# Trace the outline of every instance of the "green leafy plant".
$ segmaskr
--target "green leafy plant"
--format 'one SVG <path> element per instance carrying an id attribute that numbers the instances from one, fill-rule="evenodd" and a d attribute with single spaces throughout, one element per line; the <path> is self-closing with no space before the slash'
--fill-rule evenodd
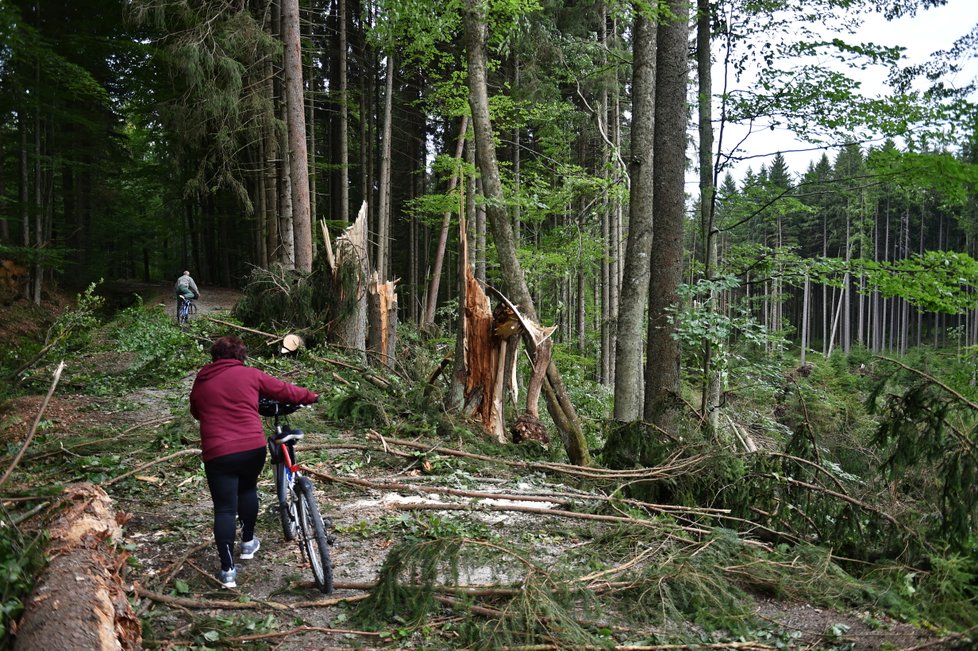
<path id="1" fill-rule="evenodd" d="M 5 647 L 10 641 L 11 627 L 23 611 L 26 600 L 34 584 L 34 578 L 43 567 L 46 561 L 44 555 L 45 535 L 39 535 L 32 539 L 28 538 L 16 528 L 4 522 L 0 529 L 0 639 Z"/>

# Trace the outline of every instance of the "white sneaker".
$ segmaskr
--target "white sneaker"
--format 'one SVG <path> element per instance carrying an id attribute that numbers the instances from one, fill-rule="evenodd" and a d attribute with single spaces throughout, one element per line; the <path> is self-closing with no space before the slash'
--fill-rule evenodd
<path id="1" fill-rule="evenodd" d="M 240 546 L 240 551 L 239 558 L 241 559 L 248 560 L 254 558 L 255 554 L 260 548 L 260 541 L 256 536 L 250 541 L 242 542 Z"/>
<path id="2" fill-rule="evenodd" d="M 236 588 L 236 568 L 232 568 L 229 570 L 219 570 L 216 576 L 224 588 Z"/>

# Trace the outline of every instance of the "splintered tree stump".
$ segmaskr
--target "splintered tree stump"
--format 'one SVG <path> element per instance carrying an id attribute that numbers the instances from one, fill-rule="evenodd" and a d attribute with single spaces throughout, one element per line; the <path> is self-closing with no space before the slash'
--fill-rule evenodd
<path id="1" fill-rule="evenodd" d="M 50 543 L 47 551 L 50 561 L 39 577 L 16 631 L 15 650 L 47 649 L 60 651 L 119 650 L 140 649 L 142 645 L 140 622 L 129 603 L 119 574 L 127 555 L 119 552 L 114 545 L 121 539 L 121 528 L 109 497 L 100 487 L 84 483 L 68 486 L 59 505 L 66 507 L 50 529 Z"/>

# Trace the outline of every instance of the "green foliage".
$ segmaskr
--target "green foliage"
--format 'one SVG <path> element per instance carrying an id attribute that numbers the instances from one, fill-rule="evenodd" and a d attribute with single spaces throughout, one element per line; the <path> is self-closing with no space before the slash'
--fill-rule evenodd
<path id="1" fill-rule="evenodd" d="M 958 314 L 971 310 L 978 304 L 978 299 L 965 289 L 978 285 L 978 263 L 967 254 L 950 251 L 927 251 L 890 263 L 874 263 L 863 260 L 862 265 L 869 282 L 869 289 L 876 289 L 885 297 L 898 296 L 925 311 Z"/>
<path id="2" fill-rule="evenodd" d="M 45 564 L 44 549 L 46 542 L 46 535 L 40 535 L 30 539 L 15 526 L 10 526 L 4 517 L 3 526 L 0 526 L 0 641 L 6 648 L 12 641 L 12 629 L 23 611 L 25 602 L 34 584 L 34 578 Z"/>
<path id="3" fill-rule="evenodd" d="M 333 422 L 344 423 L 349 423 L 360 427 L 383 428 L 391 423 L 386 411 L 385 405 L 387 401 L 381 392 L 368 385 L 357 387 L 350 387 L 343 385 L 334 385 L 328 395 L 322 395 L 320 399 L 321 408 L 326 419 Z"/>
<path id="4" fill-rule="evenodd" d="M 978 613 L 975 608 L 978 598 L 978 560 L 975 555 L 975 547 L 972 541 L 970 554 L 953 553 L 926 557 L 915 567 L 885 564 L 872 570 L 867 578 L 888 588 L 882 603 L 892 612 L 906 619 L 930 626 L 936 623 L 954 630 L 967 630 L 978 626 Z"/>
<path id="5" fill-rule="evenodd" d="M 56 344 L 55 349 L 62 354 L 70 352 L 75 352 L 90 345 L 94 334 L 100 323 L 99 314 L 104 305 L 104 299 L 96 294 L 97 283 L 91 283 L 82 294 L 77 295 L 75 307 L 62 313 L 55 321 L 50 331 L 49 340 Z"/>
<path id="6" fill-rule="evenodd" d="M 461 538 L 429 539 L 411 537 L 406 539 L 391 549 L 378 575 L 377 585 L 366 600 L 360 602 L 354 616 L 356 620 L 369 625 L 381 625 L 395 618 L 415 624 L 420 623 L 437 605 L 434 595 L 434 588 L 441 583 L 458 583 L 460 555 L 464 542 Z"/>
<path id="7" fill-rule="evenodd" d="M 749 311 L 735 306 L 725 311 L 718 309 L 717 303 L 719 295 L 738 287 L 740 283 L 731 275 L 712 280 L 700 279 L 695 285 L 681 284 L 678 291 L 684 307 L 670 311 L 670 321 L 675 324 L 675 336 L 681 343 L 690 367 L 702 373 L 704 351 L 707 344 L 711 346 L 711 364 L 713 372 L 725 377 L 729 384 L 738 385 L 770 373 L 770 366 L 778 360 L 769 356 L 759 360 L 755 353 L 760 350 L 783 349 L 787 343 L 781 336 L 769 332 L 765 326 L 757 321 Z M 707 380 L 700 378 L 704 385 Z"/>
<path id="8" fill-rule="evenodd" d="M 107 335 L 117 351 L 134 353 L 134 357 L 125 378 L 119 378 L 124 382 L 140 385 L 150 385 L 174 380 L 199 367 L 208 360 L 203 347 L 191 336 L 173 325 L 171 316 L 163 309 L 147 309 L 140 303 L 121 312 L 108 329 Z"/>
<path id="9" fill-rule="evenodd" d="M 308 275 L 279 266 L 275 266 L 268 269 L 254 268 L 243 290 L 243 296 L 233 311 L 234 316 L 246 324 L 257 327 L 305 329 L 321 324 L 320 315 L 323 306 L 315 301 L 317 291 L 313 279 Z"/>
<path id="10" fill-rule="evenodd" d="M 929 534 L 940 538 L 950 549 L 961 551 L 978 536 L 978 436 L 978 405 L 964 396 L 969 392 L 960 393 L 927 377 L 918 376 L 906 386 L 890 388 L 895 377 L 907 379 L 902 373 L 881 380 L 870 397 L 870 406 L 880 411 L 880 422 L 876 442 L 887 450 L 883 469 L 887 477 L 898 481 L 907 476 L 908 471 L 927 468 L 934 484 L 932 492 L 919 483 L 900 487 L 904 490 L 911 490 L 929 504 L 940 517 L 937 529 Z"/>

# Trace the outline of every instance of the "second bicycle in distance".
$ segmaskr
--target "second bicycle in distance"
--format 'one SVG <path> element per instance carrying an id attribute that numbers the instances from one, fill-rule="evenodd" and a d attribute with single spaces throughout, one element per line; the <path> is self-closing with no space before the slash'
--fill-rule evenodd
<path id="1" fill-rule="evenodd" d="M 329 547 L 334 542 L 329 532 L 332 528 L 332 522 L 321 515 L 314 493 L 312 482 L 301 474 L 295 454 L 295 444 L 304 437 L 304 431 L 289 426 L 287 416 L 303 406 L 261 397 L 259 401 L 259 414 L 273 419 L 273 430 L 268 439 L 268 446 L 275 479 L 277 508 L 286 540 L 298 540 L 303 555 L 310 564 L 317 588 L 327 595 L 333 591 L 333 574 Z"/>

